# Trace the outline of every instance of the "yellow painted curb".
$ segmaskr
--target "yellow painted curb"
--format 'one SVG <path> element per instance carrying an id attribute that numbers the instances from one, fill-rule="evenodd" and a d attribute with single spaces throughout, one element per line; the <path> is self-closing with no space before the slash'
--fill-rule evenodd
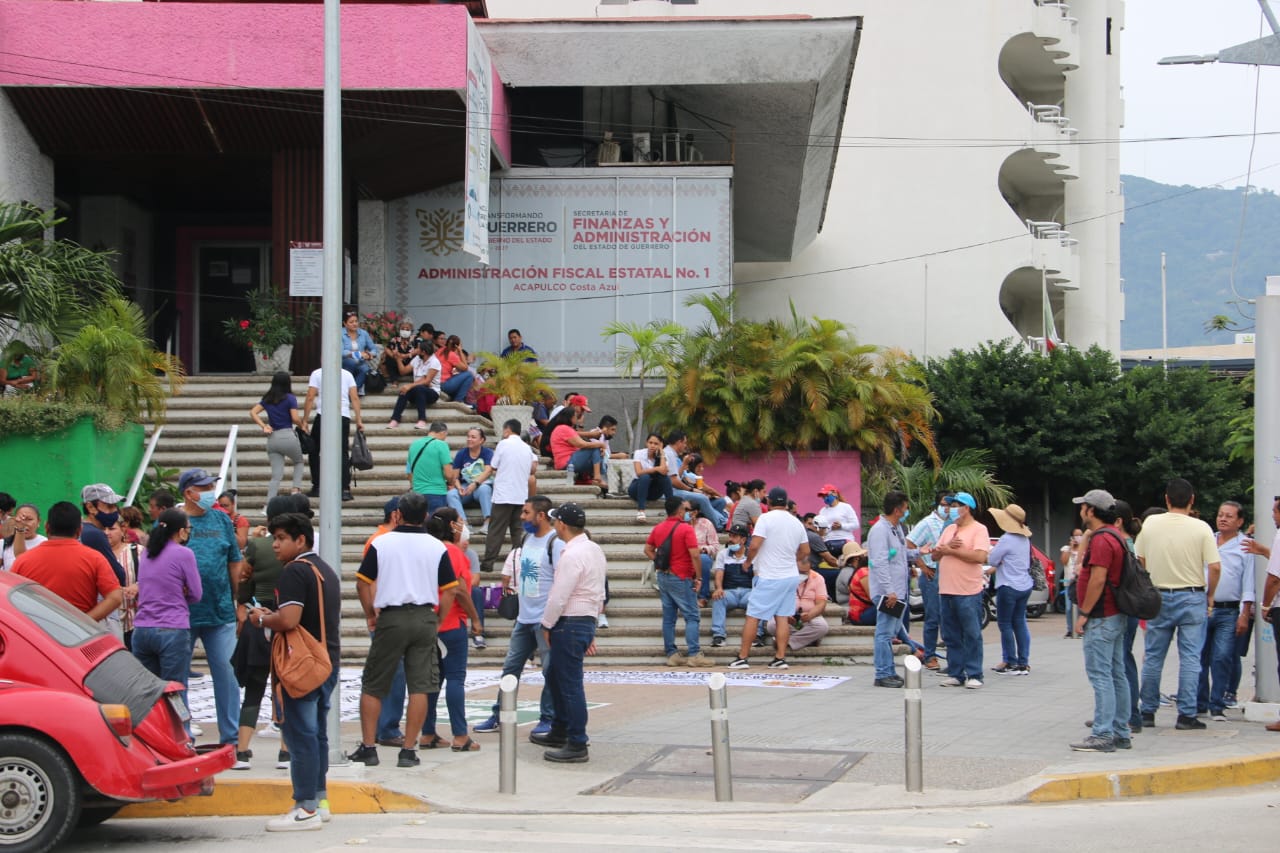
<path id="1" fill-rule="evenodd" d="M 212 796 L 187 798 L 176 802 L 155 802 L 130 805 L 120 812 L 120 817 L 139 818 L 223 816 L 265 816 L 285 813 L 293 804 L 291 783 L 286 780 L 226 780 L 219 778 Z M 334 814 L 370 814 L 400 812 L 427 812 L 427 802 L 415 797 L 391 791 L 372 783 L 329 781 L 327 793 Z"/>
<path id="2" fill-rule="evenodd" d="M 1051 777 L 1028 794 L 1028 800 L 1039 803 L 1058 802 L 1086 799 L 1109 799 L 1140 796 L 1175 794 L 1220 788 L 1245 786 L 1280 780 L 1280 751 L 1244 758 L 1120 771 L 1067 774 Z"/>

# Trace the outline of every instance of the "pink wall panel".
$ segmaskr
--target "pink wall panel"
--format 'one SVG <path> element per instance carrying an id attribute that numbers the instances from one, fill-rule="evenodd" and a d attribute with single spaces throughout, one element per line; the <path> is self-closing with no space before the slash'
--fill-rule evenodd
<path id="1" fill-rule="evenodd" d="M 740 482 L 757 478 L 764 480 L 769 488 L 779 484 L 786 489 L 790 498 L 797 501 L 800 513 L 819 510 L 822 505 L 816 493 L 822 485 L 830 483 L 836 486 L 847 501 L 861 513 L 861 471 L 860 454 L 852 451 L 830 453 L 820 451 L 808 456 L 794 454 L 795 472 L 788 472 L 788 457 L 786 453 L 775 453 L 767 458 L 762 454 L 751 456 L 746 462 L 738 455 L 723 455 L 712 465 L 704 465 L 704 477 L 713 487 L 722 492 L 724 482 L 730 479 Z"/>

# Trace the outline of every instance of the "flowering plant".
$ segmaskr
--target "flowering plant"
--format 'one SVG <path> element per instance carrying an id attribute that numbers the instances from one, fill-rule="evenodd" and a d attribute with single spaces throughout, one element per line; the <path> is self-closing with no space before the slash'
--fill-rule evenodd
<path id="1" fill-rule="evenodd" d="M 398 337 L 399 325 L 407 319 L 406 315 L 392 310 L 382 312 L 371 312 L 363 314 L 360 323 L 378 345 L 385 348 Z"/>
<path id="2" fill-rule="evenodd" d="M 315 302 L 307 302 L 296 317 L 291 314 L 289 300 L 273 288 L 248 292 L 249 318 L 232 317 L 223 321 L 224 334 L 233 343 L 251 347 L 263 353 L 271 353 L 282 346 L 292 344 L 298 335 L 310 333 L 318 323 L 318 314 Z"/>

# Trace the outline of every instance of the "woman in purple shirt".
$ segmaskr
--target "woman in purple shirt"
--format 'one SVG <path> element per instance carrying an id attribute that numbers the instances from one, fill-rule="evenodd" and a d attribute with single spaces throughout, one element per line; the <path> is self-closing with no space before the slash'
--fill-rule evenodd
<path id="1" fill-rule="evenodd" d="M 277 495 L 283 476 L 284 463 L 287 458 L 293 464 L 292 493 L 300 493 L 303 473 L 303 456 L 295 428 L 302 425 L 296 398 L 291 391 L 291 377 L 287 372 L 281 371 L 274 374 L 269 390 L 260 401 L 251 408 L 250 417 L 267 437 L 267 450 L 271 467 L 271 476 L 267 492 L 267 502 Z M 262 420 L 264 413 L 267 418 L 266 424 Z"/>
<path id="2" fill-rule="evenodd" d="M 161 514 L 149 539 L 145 555 L 141 557 L 137 574 L 137 611 L 134 619 L 133 654 L 147 669 L 160 678 L 181 683 L 186 688 L 192 650 L 189 613 L 190 605 L 200 601 L 203 591 L 194 553 L 184 545 L 190 534 L 188 517 L 181 509 L 171 508 Z"/>

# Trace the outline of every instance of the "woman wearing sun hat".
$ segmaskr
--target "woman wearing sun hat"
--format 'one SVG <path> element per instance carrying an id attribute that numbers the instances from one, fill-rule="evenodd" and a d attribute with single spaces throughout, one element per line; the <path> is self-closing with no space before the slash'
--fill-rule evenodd
<path id="1" fill-rule="evenodd" d="M 840 554 L 845 544 L 859 539 L 860 527 L 856 513 L 851 505 L 847 503 L 835 485 L 827 483 L 823 485 L 817 494 L 822 499 L 824 504 L 815 519 L 820 528 L 825 521 L 829 527 L 824 540 L 831 554 Z"/>
<path id="2" fill-rule="evenodd" d="M 1031 671 L 1028 663 L 1030 642 L 1026 613 L 1027 602 L 1034 584 L 1030 571 L 1032 558 L 1031 531 L 1026 524 L 1026 513 L 1018 504 L 1010 504 L 1004 508 L 991 508 L 990 512 L 1004 533 L 988 555 L 988 562 L 996 571 L 996 587 L 997 621 L 1001 636 L 1002 662 L 993 668 L 996 673 L 1007 675 L 1027 675 Z"/>

